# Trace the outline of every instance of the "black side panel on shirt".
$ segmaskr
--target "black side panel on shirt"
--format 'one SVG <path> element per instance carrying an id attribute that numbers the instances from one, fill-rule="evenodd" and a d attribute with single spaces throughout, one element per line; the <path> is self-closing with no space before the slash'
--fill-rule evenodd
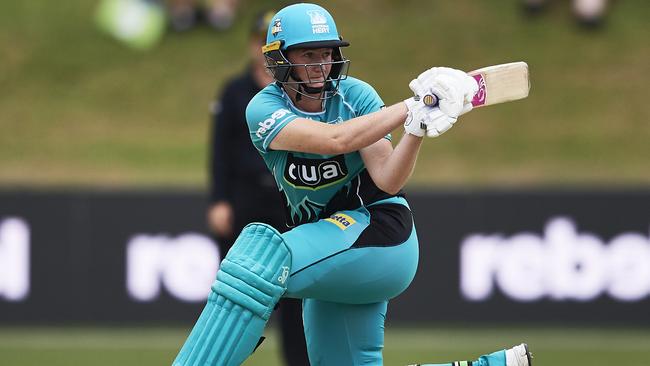
<path id="1" fill-rule="evenodd" d="M 400 190 L 397 194 L 393 195 L 385 192 L 378 188 L 370 176 L 367 170 L 364 169 L 358 176 L 351 181 L 349 187 L 344 187 L 330 200 L 325 208 L 320 214 L 319 219 L 327 218 L 338 211 L 356 209 L 363 205 L 368 205 L 380 200 L 396 196 L 404 196 L 404 192 Z"/>
<path id="2" fill-rule="evenodd" d="M 352 247 L 354 248 L 367 247 L 382 247 L 395 246 L 403 243 L 408 239 L 411 234 L 413 225 L 413 220 L 411 212 L 408 207 L 400 204 L 394 204 L 381 204 L 374 206 L 368 207 L 370 214 L 370 224 L 361 234 Z"/>

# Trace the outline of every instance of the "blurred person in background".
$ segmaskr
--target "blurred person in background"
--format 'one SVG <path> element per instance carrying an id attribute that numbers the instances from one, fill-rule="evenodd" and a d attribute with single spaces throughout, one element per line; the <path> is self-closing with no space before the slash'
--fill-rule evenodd
<path id="1" fill-rule="evenodd" d="M 208 24 L 215 29 L 220 30 L 225 30 L 230 28 L 234 21 L 239 5 L 239 0 L 166 0 L 169 12 L 170 22 L 173 29 L 177 31 L 182 31 L 190 29 L 196 24 L 199 19 L 203 19 Z"/>
<path id="2" fill-rule="evenodd" d="M 244 226 L 251 222 L 266 222 L 281 231 L 286 230 L 285 219 L 281 194 L 276 187 L 274 179 L 251 142 L 245 116 L 246 106 L 253 96 L 274 80 L 265 67 L 264 56 L 260 51 L 265 41 L 267 28 L 274 11 L 265 11 L 257 16 L 251 30 L 249 43 L 250 63 L 245 71 L 230 81 L 224 88 L 219 100 L 214 104 L 212 118 L 210 188 L 211 194 L 208 215 L 209 228 L 216 238 L 223 256 L 225 255 Z M 308 364 L 307 354 L 302 323 L 302 309 L 300 299 L 286 299 L 281 300 L 277 311 L 282 338 L 283 354 L 288 366 L 303 366 Z"/>
<path id="3" fill-rule="evenodd" d="M 198 21 L 203 20 L 213 28 L 217 30 L 225 30 L 230 28 L 234 22 L 239 5 L 239 0 L 100 0 L 96 12 L 96 22 L 100 29 L 114 38 L 135 49 L 144 51 L 152 48 L 161 42 L 167 29 L 170 28 L 179 32 L 188 30 L 194 27 Z"/>
<path id="4" fill-rule="evenodd" d="M 604 19 L 608 5 L 608 0 L 572 0 L 572 5 L 573 13 L 577 20 L 583 25 L 589 27 L 595 27 L 601 25 Z M 523 0 L 524 9 L 531 15 L 538 15 L 548 4 L 548 0 Z"/>
<path id="5" fill-rule="evenodd" d="M 260 343 L 268 319 L 278 301 L 284 297 L 303 299 L 303 318 L 310 362 L 314 365 L 338 366 L 357 365 L 379 365 L 383 364 L 384 328 L 389 301 L 407 288 L 415 275 L 419 256 L 418 241 L 412 215 L 402 188 L 411 175 L 424 136 L 436 137 L 451 128 L 461 114 L 472 109 L 471 99 L 478 89 L 477 82 L 463 71 L 441 67 L 429 69 L 410 82 L 413 97 L 387 107 L 371 85 L 347 75 L 349 62 L 340 50 L 350 44 L 340 37 L 333 19 L 327 10 L 317 5 L 301 3 L 286 7 L 272 17 L 263 51 L 274 81 L 253 97 L 245 111 L 251 141 L 262 156 L 284 198 L 289 231 L 281 233 L 268 224 L 254 222 L 245 227 L 222 262 L 205 307 L 174 362 L 173 366 L 208 365 L 233 366 L 242 364 Z M 530 366 L 530 355 L 524 343 L 512 348 L 482 356 L 471 364 L 477 366 Z M 393 149 L 390 132 L 403 125 L 405 133 Z M 439 105 L 431 104 L 433 95 L 439 96 Z"/>

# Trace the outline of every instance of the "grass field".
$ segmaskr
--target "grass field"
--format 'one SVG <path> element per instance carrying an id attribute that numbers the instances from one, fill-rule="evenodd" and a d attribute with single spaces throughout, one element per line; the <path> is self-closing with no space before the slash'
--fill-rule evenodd
<path id="1" fill-rule="evenodd" d="M 646 366 L 650 355 L 650 330 L 639 330 L 620 328 L 599 329 L 595 328 L 555 328 L 541 327 L 491 328 L 480 327 L 476 330 L 446 327 L 441 329 L 433 328 L 391 328 L 386 332 L 385 365 L 394 366 L 423 362 L 442 362 L 466 359 L 523 341 L 528 342 L 534 354 L 534 366 L 574 366 L 578 365 L 601 366 L 623 365 L 630 366 Z M 0 364 L 15 366 L 34 366 L 39 365 L 58 366 L 81 365 L 106 366 L 126 366 L 169 365 L 185 336 L 185 329 L 175 328 L 30 328 L 0 327 Z M 256 366 L 272 366 L 281 365 L 278 356 L 278 346 L 274 331 L 270 329 L 267 333 L 268 339 L 245 365 Z"/>
<path id="2" fill-rule="evenodd" d="M 471 0 L 443 1 L 329 0 L 320 2 L 334 14 L 341 34 L 353 44 L 344 53 L 352 60 L 351 74 L 373 83 L 388 104 L 408 97 L 408 81 L 431 65 L 447 65 L 465 69 L 525 59 L 531 66 L 532 88 L 529 99 L 470 113 L 449 133 L 424 145 L 412 183 L 429 186 L 614 185 L 650 185 L 649 153 L 650 113 L 645 94 L 650 77 L 650 48 L 646 46 L 650 3 L 645 0 L 614 1 L 605 29 L 593 33 L 578 29 L 571 18 L 568 2 L 556 2 L 542 18 L 533 20 L 522 17 L 516 0 L 483 2 Z M 0 1 L 0 186 L 115 186 L 128 187 L 175 186 L 201 188 L 205 183 L 209 124 L 207 108 L 217 89 L 245 64 L 245 43 L 249 20 L 265 1 L 247 0 L 234 29 L 218 34 L 203 27 L 184 34 L 168 34 L 159 46 L 148 52 L 134 52 L 99 32 L 92 21 L 97 1 L 73 0 L 62 2 L 42 0 L 24 1 Z"/>

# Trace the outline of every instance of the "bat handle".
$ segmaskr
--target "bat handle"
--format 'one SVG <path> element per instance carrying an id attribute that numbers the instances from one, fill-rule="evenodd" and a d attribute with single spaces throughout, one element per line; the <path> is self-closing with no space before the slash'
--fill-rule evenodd
<path id="1" fill-rule="evenodd" d="M 439 102 L 439 98 L 436 95 L 432 94 L 427 94 L 422 98 L 422 102 L 429 107 L 433 108 L 437 106 Z M 421 123 L 421 128 L 425 130 L 427 128 L 425 124 Z"/>
<path id="2" fill-rule="evenodd" d="M 423 103 L 428 106 L 431 107 L 435 107 L 437 106 L 439 102 L 439 98 L 436 95 L 432 94 L 426 94 L 422 99 Z"/>

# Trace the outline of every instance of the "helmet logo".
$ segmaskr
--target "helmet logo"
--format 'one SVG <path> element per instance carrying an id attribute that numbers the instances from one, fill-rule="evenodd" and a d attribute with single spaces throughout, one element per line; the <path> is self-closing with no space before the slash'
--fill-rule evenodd
<path id="1" fill-rule="evenodd" d="M 311 10 L 306 12 L 309 16 L 311 21 L 313 34 L 317 34 L 328 33 L 330 32 L 329 26 L 327 23 L 327 19 L 324 14 L 320 11 L 316 10 Z"/>
<path id="2" fill-rule="evenodd" d="M 317 10 L 310 10 L 312 11 L 307 11 L 307 13 L 310 17 L 312 26 L 313 25 L 322 24 L 326 24 L 327 20 L 323 13 Z"/>
<path id="3" fill-rule="evenodd" d="M 273 25 L 271 29 L 271 32 L 273 36 L 275 36 L 280 32 L 282 31 L 281 24 L 281 19 L 279 18 L 274 20 L 273 21 Z"/>

